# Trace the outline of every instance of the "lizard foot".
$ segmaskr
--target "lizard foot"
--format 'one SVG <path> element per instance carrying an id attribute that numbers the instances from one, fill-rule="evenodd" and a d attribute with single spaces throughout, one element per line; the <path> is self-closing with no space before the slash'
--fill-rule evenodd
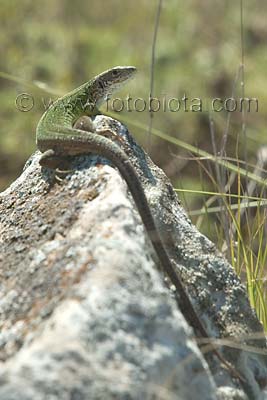
<path id="1" fill-rule="evenodd" d="M 67 171 L 69 167 L 70 163 L 67 157 L 62 156 L 56 153 L 53 149 L 49 149 L 43 153 L 39 161 L 39 163 L 42 167 L 49 168 L 55 170 L 59 168 L 60 167 Z"/>

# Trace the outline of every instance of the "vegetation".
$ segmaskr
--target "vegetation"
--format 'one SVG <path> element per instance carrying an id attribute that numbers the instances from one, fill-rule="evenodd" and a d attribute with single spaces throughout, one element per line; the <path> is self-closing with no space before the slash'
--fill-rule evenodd
<path id="1" fill-rule="evenodd" d="M 148 109 L 143 112 L 125 110 L 115 116 L 125 122 L 137 139 L 149 152 L 154 161 L 163 168 L 179 192 L 185 206 L 200 230 L 212 239 L 225 254 L 247 284 L 250 300 L 267 328 L 266 296 L 266 210 L 260 203 L 266 196 L 266 112 L 267 98 L 265 91 L 267 56 L 265 45 L 267 34 L 266 14 L 267 2 L 253 0 L 236 2 L 216 0 L 196 1 L 163 0 L 159 19 L 157 40 L 155 41 L 154 84 L 153 96 L 161 101 L 160 111 L 152 113 L 152 139 L 147 136 L 150 115 Z M 77 86 L 102 71 L 116 65 L 135 65 L 139 71 L 136 79 L 119 94 L 122 99 L 128 94 L 133 98 L 142 98 L 148 101 L 151 84 L 151 55 L 158 2 L 149 0 L 130 2 L 111 0 L 107 2 L 76 0 L 48 0 L 42 4 L 29 0 L 2 0 L 0 11 L 1 24 L 0 99 L 1 129 L 0 136 L 0 189 L 4 189 L 19 175 L 26 160 L 35 149 L 35 127 L 44 109 L 44 104 Z M 225 100 L 232 97 L 238 100 L 245 97 L 258 99 L 258 112 L 254 101 L 250 108 L 229 112 L 225 109 L 218 112 L 212 111 L 212 99 L 221 98 L 217 105 L 225 105 Z M 33 96 L 34 104 L 30 112 L 20 112 L 15 102 L 18 95 L 25 92 Z M 163 109 L 163 102 L 172 98 L 179 98 L 181 109 L 176 112 Z M 196 99 L 201 99 L 202 110 L 189 108 L 199 103 Z M 230 99 L 226 104 L 233 108 L 234 102 Z M 185 108 L 184 94 L 188 99 Z M 248 201 L 254 202 L 248 208 Z"/>

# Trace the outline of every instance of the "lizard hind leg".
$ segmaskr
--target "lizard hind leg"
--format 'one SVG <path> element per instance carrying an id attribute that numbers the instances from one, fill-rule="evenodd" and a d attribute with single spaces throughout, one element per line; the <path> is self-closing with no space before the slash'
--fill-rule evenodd
<path id="1" fill-rule="evenodd" d="M 57 172 L 55 173 L 65 174 L 65 175 L 73 171 L 69 169 L 70 162 L 66 156 L 65 157 L 58 154 L 53 149 L 49 149 L 43 153 L 39 160 L 39 164 L 43 167 L 55 170 Z"/>

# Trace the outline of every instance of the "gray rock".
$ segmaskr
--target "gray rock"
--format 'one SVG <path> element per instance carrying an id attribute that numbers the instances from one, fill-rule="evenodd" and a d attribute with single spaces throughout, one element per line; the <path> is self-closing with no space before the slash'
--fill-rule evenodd
<path id="1" fill-rule="evenodd" d="M 195 335 L 177 306 L 176 295 L 166 280 L 126 185 L 118 172 L 109 163 L 97 156 L 78 157 L 73 162 L 74 172 L 66 177 L 62 183 L 53 182 L 53 173 L 41 170 L 38 163 L 39 152 L 35 153 L 27 163 L 22 174 L 0 197 L 0 271 L 1 275 L 0 298 L 0 352 L 1 358 L 0 383 L 0 400 L 89 399 L 179 399 L 184 400 L 205 399 L 260 399 L 264 397 L 258 382 L 264 382 L 267 375 L 266 356 L 246 351 L 241 348 L 248 344 L 266 352 L 266 344 L 261 325 L 249 305 L 245 290 L 232 268 L 207 238 L 200 234 L 187 217 L 164 173 L 156 167 L 131 138 L 125 127 L 108 117 L 96 116 L 95 127 L 112 126 L 123 138 L 127 152 L 139 175 L 157 223 L 174 264 L 186 287 L 197 312 L 212 337 L 227 338 L 229 345 L 235 336 L 241 341 L 240 346 L 224 347 L 223 354 L 245 378 L 246 382 L 241 386 L 211 354 L 205 360 L 194 339 Z M 255 332 L 263 334 L 260 339 L 252 339 Z"/>

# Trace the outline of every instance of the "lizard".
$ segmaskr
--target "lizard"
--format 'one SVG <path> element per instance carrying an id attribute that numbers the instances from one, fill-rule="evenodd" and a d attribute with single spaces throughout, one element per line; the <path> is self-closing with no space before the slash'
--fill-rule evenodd
<path id="1" fill-rule="evenodd" d="M 212 340 L 196 312 L 188 294 L 168 255 L 153 217 L 149 204 L 138 176 L 128 157 L 121 147 L 106 135 L 94 132 L 91 126 L 90 118 L 100 113 L 98 107 L 113 93 L 135 75 L 137 69 L 132 66 L 118 66 L 105 71 L 52 103 L 42 116 L 37 126 L 36 133 L 36 141 L 38 149 L 43 153 L 39 161 L 41 166 L 56 169 L 63 164 L 68 157 L 92 153 L 105 157 L 115 165 L 125 180 L 135 203 L 163 270 L 175 288 L 179 296 L 178 304 L 183 314 L 194 329 L 204 338 Z M 212 351 L 233 376 L 244 383 L 244 379 L 240 374 L 219 352 L 213 345 Z M 87 118 L 87 121 L 77 122 L 82 118 Z"/>

